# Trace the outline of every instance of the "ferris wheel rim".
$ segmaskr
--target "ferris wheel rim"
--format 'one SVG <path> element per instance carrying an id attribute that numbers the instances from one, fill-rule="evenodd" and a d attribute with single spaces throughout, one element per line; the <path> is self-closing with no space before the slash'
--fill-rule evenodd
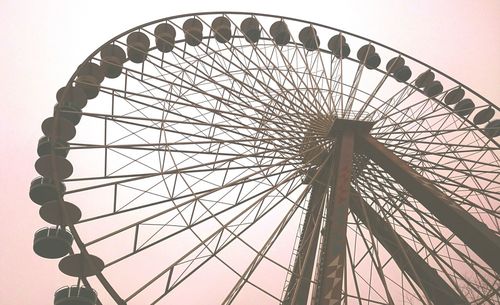
<path id="1" fill-rule="evenodd" d="M 268 17 L 294 21 L 306 24 L 317 26 L 351 36 L 381 47 L 396 53 L 413 61 L 432 71 L 436 72 L 440 75 L 455 83 L 457 87 L 464 88 L 487 104 L 498 112 L 500 112 L 500 105 L 495 104 L 479 93 L 467 85 L 457 80 L 457 79 L 409 54 L 400 51 L 385 44 L 357 34 L 334 27 L 298 18 L 272 14 L 243 11 L 205 11 L 197 13 L 187 13 L 170 16 L 147 22 L 129 29 L 115 36 L 104 43 L 92 52 L 80 65 L 81 66 L 85 63 L 89 62 L 106 46 L 114 42 L 128 34 L 148 26 L 162 22 L 188 17 L 216 15 L 243 15 Z M 483 130 L 468 117 L 461 117 L 461 119 L 474 127 L 478 132 Z M 75 80 L 78 74 L 78 67 L 66 83 L 66 87 L 70 86 Z M 489 140 L 500 148 L 500 142 L 492 136 Z M 441 104 L 446 107 L 452 112 L 451 105 L 447 105 L 440 101 Z M 320 48 L 320 51 L 328 53 L 332 51 Z M 350 58 L 345 59 L 357 61 L 356 59 Z M 405 82 L 408 86 L 413 86 L 412 84 Z M 203 40 L 211 38 L 204 36 Z M 379 72 L 384 73 L 383 71 L 376 68 Z M 152 49 L 157 48 L 154 45 Z"/>
<path id="2" fill-rule="evenodd" d="M 178 18 L 202 15 L 232 14 L 243 15 L 260 16 L 286 19 L 318 26 L 341 32 L 375 44 L 400 54 L 417 62 L 420 64 L 429 68 L 443 76 L 445 76 L 456 84 L 463 87 L 494 107 L 499 111 L 500 108 L 484 98 L 471 89 L 436 69 L 430 66 L 394 49 L 357 35 L 319 24 L 293 18 L 289 18 L 281 16 L 267 14 L 263 14 L 240 12 L 227 12 L 224 11 L 220 12 L 208 12 L 189 14 L 184 14 L 160 19 L 137 26 L 118 35 L 111 39 L 96 50 L 83 62 L 85 63 L 91 61 L 98 52 L 105 46 L 134 31 L 153 24 Z M 70 228 L 74 236 L 78 246 L 83 253 L 87 252 L 85 251 L 86 246 L 79 237 L 74 225 L 70 224 Z M 78 73 L 78 68 L 68 82 L 67 86 L 71 86 Z M 478 130 L 482 130 L 478 126 L 466 118 L 461 118 L 466 121 L 473 126 Z M 496 140 L 491 139 L 499 148 L 500 146 Z M 106 281 L 105 276 L 101 274 L 105 282 Z M 54 116 L 58 119 L 58 113 Z"/>

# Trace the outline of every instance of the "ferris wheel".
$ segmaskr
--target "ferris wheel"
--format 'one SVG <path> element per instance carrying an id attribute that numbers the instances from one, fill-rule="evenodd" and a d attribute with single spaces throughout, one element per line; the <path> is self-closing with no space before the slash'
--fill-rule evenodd
<path id="1" fill-rule="evenodd" d="M 75 279 L 54 293 L 55 305 L 132 304 L 273 304 L 291 305 L 378 304 L 500 304 L 500 182 L 499 107 L 458 81 L 419 60 L 377 42 L 338 29 L 302 20 L 271 15 L 233 12 L 212 12 L 175 16 L 140 25 L 109 40 L 87 57 L 57 94 L 54 115 L 43 122 L 35 169 L 41 176 L 32 180 L 29 195 L 40 208 L 40 217 L 52 226 L 36 231 L 33 248 L 42 257 L 59 260 L 59 271 Z"/>

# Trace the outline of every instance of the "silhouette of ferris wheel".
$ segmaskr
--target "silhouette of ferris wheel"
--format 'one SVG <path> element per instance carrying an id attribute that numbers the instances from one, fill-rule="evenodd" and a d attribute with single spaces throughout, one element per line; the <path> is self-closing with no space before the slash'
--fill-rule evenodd
<path id="1" fill-rule="evenodd" d="M 500 214 L 499 107 L 449 76 L 416 59 L 384 45 L 338 29 L 297 19 L 254 13 L 212 12 L 175 16 L 141 25 L 118 35 L 97 49 L 79 66 L 66 85 L 59 90 L 53 116 L 43 121 L 35 168 L 41 176 L 31 181 L 30 198 L 40 206 L 40 217 L 53 226 L 35 232 L 33 251 L 45 258 L 60 259 L 59 271 L 76 279 L 73 284 L 55 291 L 54 305 L 125 304 L 277 304 L 290 305 L 375 304 L 498 304 L 500 300 Z"/>

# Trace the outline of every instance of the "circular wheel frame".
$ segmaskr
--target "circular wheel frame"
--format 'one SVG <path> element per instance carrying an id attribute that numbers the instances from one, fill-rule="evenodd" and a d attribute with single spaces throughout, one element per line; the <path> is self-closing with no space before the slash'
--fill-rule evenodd
<path id="1" fill-rule="evenodd" d="M 59 269 L 98 291 L 101 303 L 138 304 L 243 304 L 250 299 L 255 304 L 439 304 L 453 303 L 492 304 L 499 302 L 499 178 L 500 172 L 498 107 L 458 81 L 408 55 L 378 43 L 338 29 L 293 18 L 253 13 L 213 12 L 170 17 L 141 25 L 114 37 L 90 55 L 58 93 L 54 115 L 42 127 L 52 146 L 37 160 L 37 170 L 59 190 L 59 209 L 42 205 L 44 219 L 55 219 L 55 226 L 69 227 L 76 245 Z"/>

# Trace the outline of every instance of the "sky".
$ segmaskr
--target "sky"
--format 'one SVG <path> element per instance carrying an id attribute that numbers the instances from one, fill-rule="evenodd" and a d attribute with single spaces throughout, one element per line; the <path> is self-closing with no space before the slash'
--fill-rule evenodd
<path id="1" fill-rule="evenodd" d="M 36 175 L 33 165 L 36 159 L 36 143 L 41 134 L 40 123 L 51 114 L 56 91 L 65 84 L 76 68 L 93 50 L 112 37 L 130 28 L 152 20 L 184 13 L 221 10 L 267 13 L 300 18 L 339 28 L 374 40 L 413 56 L 459 80 L 498 105 L 500 98 L 498 79 L 500 72 L 500 1 L 494 0 L 412 0 L 292 1 L 120 1 L 55 1 L 0 0 L 0 29 L 2 40 L 0 51 L 0 89 L 2 93 L 0 117 L 0 133 L 5 142 L 0 157 L 0 187 L 3 197 L 0 207 L 3 227 L 0 231 L 0 304 L 32 304 L 49 303 L 55 290 L 63 278 L 57 268 L 57 261 L 47 261 L 36 256 L 32 250 L 33 232 L 45 225 L 39 217 L 37 207 L 28 198 L 29 183 Z"/>

